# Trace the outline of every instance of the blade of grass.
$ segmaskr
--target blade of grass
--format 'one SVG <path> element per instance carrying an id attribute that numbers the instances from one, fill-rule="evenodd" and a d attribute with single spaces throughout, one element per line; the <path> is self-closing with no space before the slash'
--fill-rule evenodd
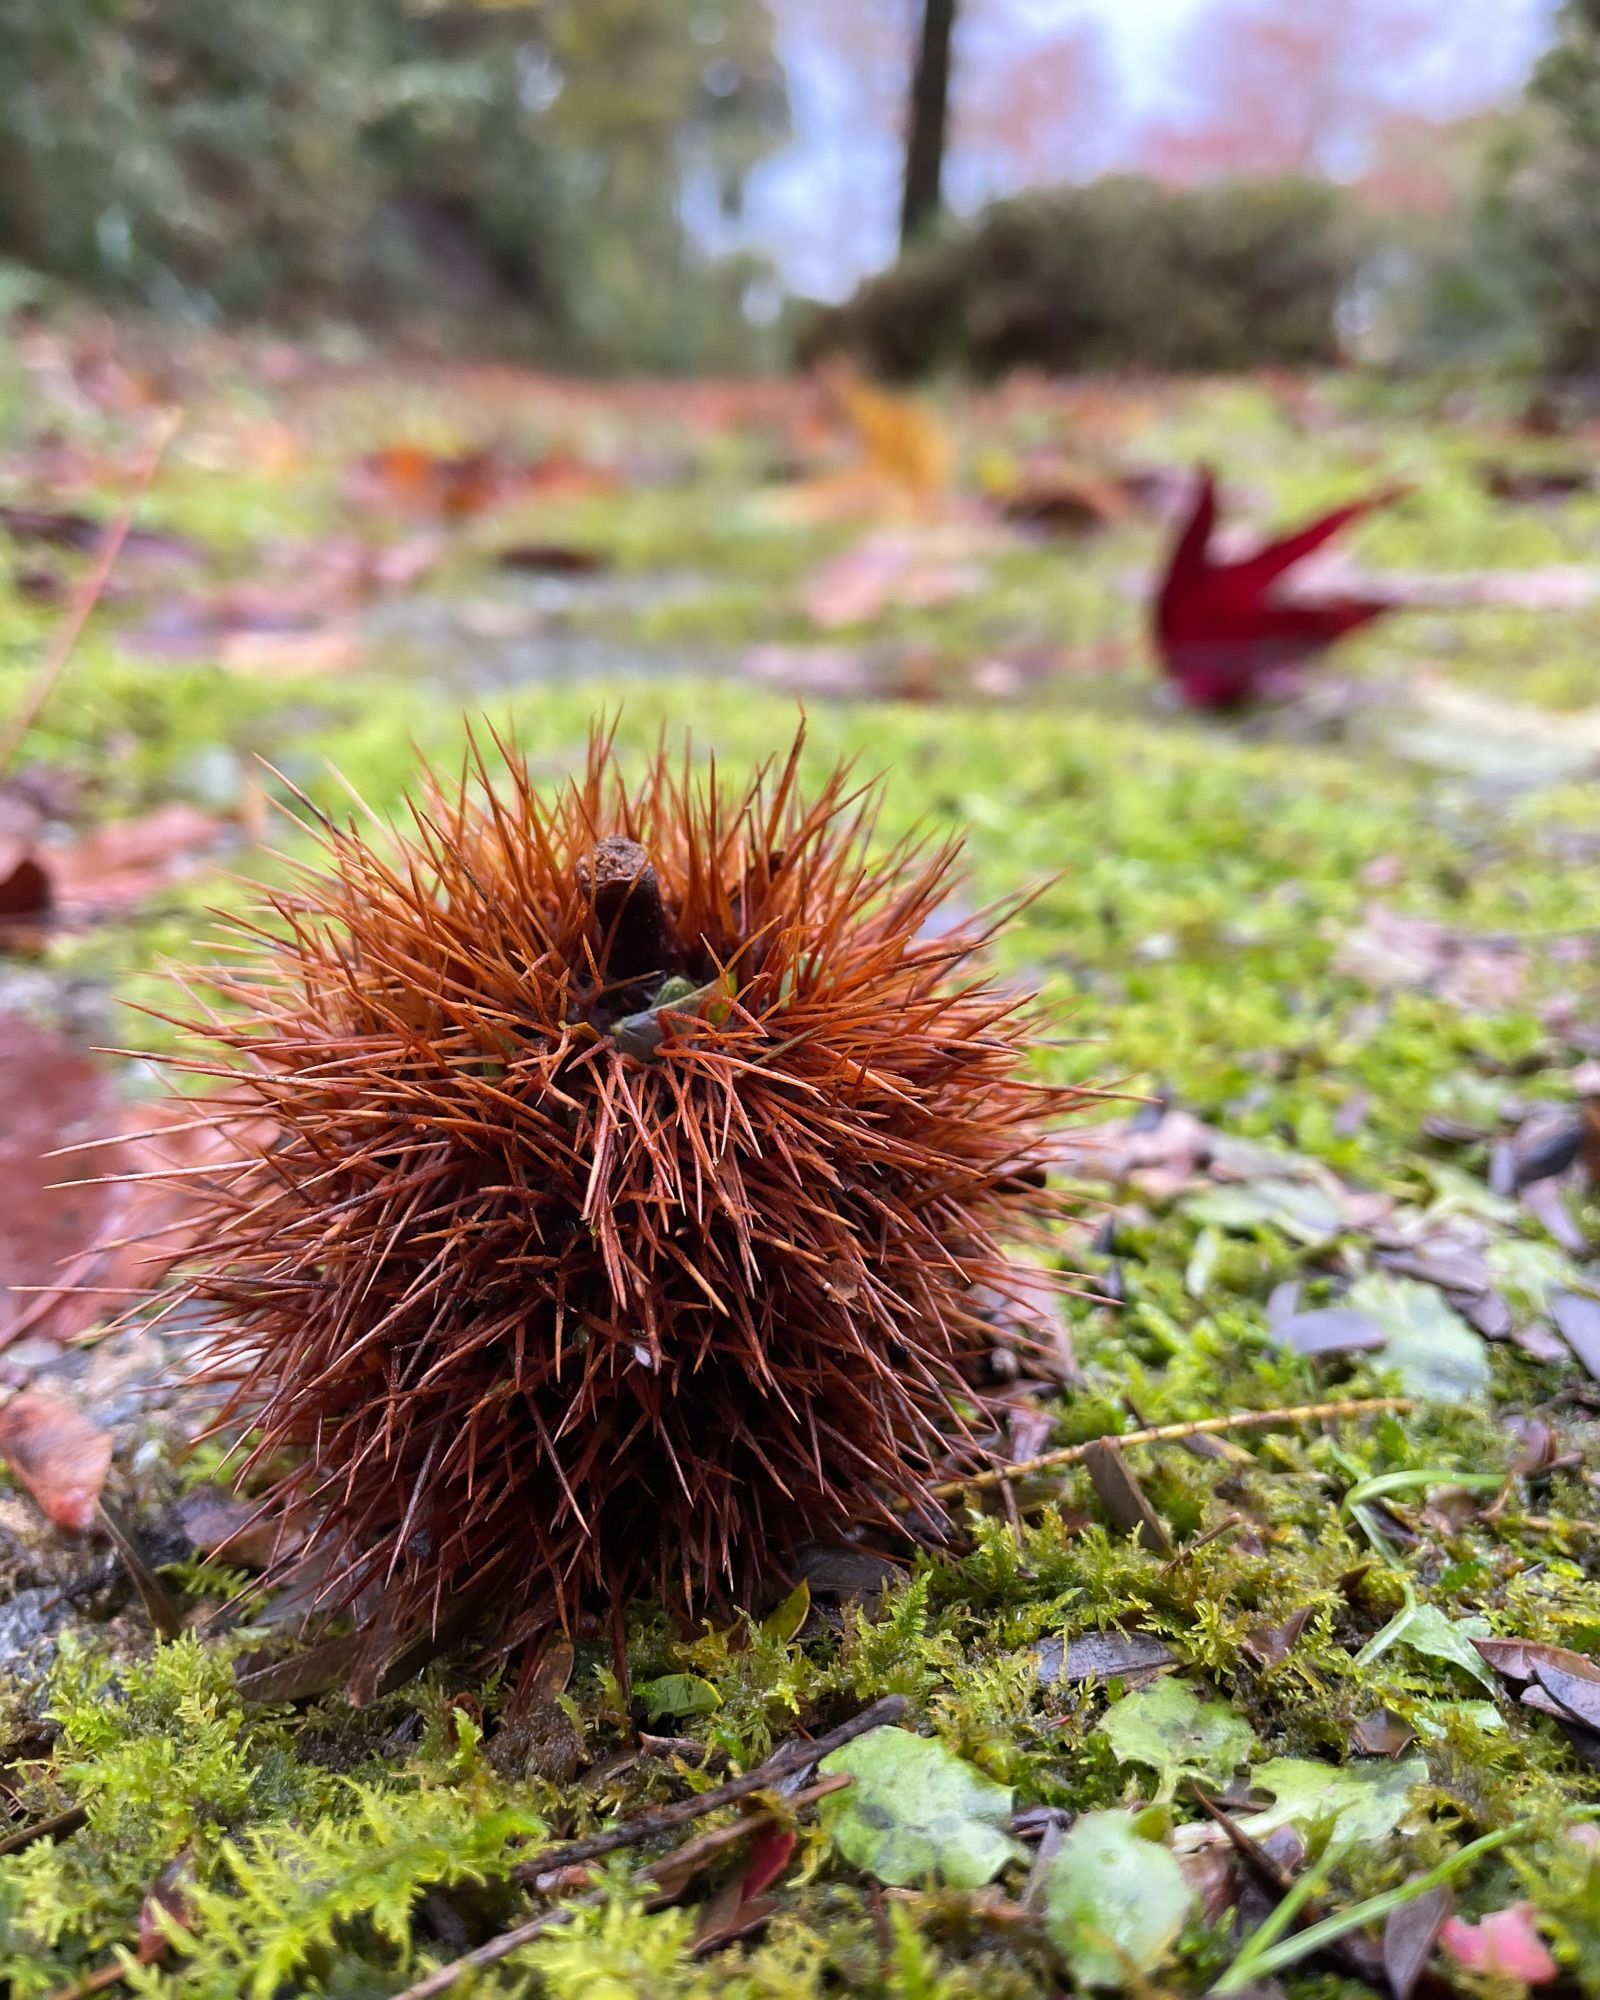
<path id="1" fill-rule="evenodd" d="M 1245 1942 L 1235 1960 L 1212 1991 L 1219 1994 L 1232 1992 L 1254 1981 L 1259 1961 L 1294 1924 L 1302 1909 L 1310 1902 L 1332 1871 L 1343 1850 L 1339 1843 L 1331 1840 L 1320 1857 L 1296 1879 L 1267 1917 Z"/>
<path id="2" fill-rule="evenodd" d="M 1438 1468 L 1419 1468 L 1380 1475 L 1364 1481 L 1347 1492 L 1341 1505 L 1341 1512 L 1348 1514 L 1362 1504 L 1405 1490 L 1450 1485 L 1472 1490 L 1494 1490 L 1506 1484 L 1505 1474 L 1459 1472 Z"/>
<path id="3" fill-rule="evenodd" d="M 1209 1991 L 1216 1995 L 1232 1994 L 1295 1963 L 1350 1932 L 1387 1919 L 1392 1912 L 1425 1893 L 1451 1881 L 1481 1856 L 1503 1846 L 1526 1830 L 1523 1821 L 1480 1837 L 1423 1875 L 1322 1920 L 1289 1937 L 1258 1947 L 1258 1941 L 1288 1905 L 1289 1897 L 1245 1943 L 1234 1962 Z"/>
<path id="4" fill-rule="evenodd" d="M 179 412 L 168 412 L 161 418 L 152 441 L 135 474 L 132 487 L 120 513 L 102 537 L 97 557 L 16 711 L 0 733 L 0 775 L 7 770 L 71 658 L 106 587 L 144 497 L 182 421 Z"/>

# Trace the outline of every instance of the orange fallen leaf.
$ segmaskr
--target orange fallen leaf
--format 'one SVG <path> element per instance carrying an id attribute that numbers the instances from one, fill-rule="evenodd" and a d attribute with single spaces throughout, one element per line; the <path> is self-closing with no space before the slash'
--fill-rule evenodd
<path id="1" fill-rule="evenodd" d="M 615 490 L 616 476 L 607 468 L 595 466 L 569 450 L 558 449 L 530 462 L 509 459 L 491 446 L 453 454 L 436 453 L 415 444 L 399 443 L 370 454 L 353 469 L 348 482 L 351 497 L 361 503 L 388 507 L 462 523 L 514 500 L 532 495 L 573 497 Z"/>
<path id="2" fill-rule="evenodd" d="M 229 672 L 266 678 L 328 675 L 344 672 L 356 665 L 361 653 L 355 632 L 345 625 L 335 624 L 303 630 L 278 632 L 247 630 L 230 633 L 221 640 L 218 650 L 221 665 Z"/>
<path id="3" fill-rule="evenodd" d="M 56 904 L 72 916 L 124 909 L 139 903 L 175 879 L 192 871 L 203 857 L 215 851 L 227 830 L 227 823 L 214 814 L 177 800 L 135 818 L 111 822 L 66 847 L 39 849 L 36 855 L 52 878 Z"/>
<path id="4" fill-rule="evenodd" d="M 77 1178 L 90 1179 L 116 1170 L 116 1149 L 109 1141 L 118 1114 L 107 1070 L 45 1028 L 20 1016 L 0 1015 L 0 1098 L 7 1106 L 0 1146 L 0 1348 L 52 1316 L 55 1299 L 42 1289 L 80 1280 L 71 1269 L 106 1227 L 115 1206 L 114 1192 L 105 1185 L 63 1188 L 58 1183 Z M 60 1330 L 52 1324 L 53 1337 L 67 1340 L 97 1317 L 97 1302 L 79 1297 L 67 1304 Z M 109 1142 L 61 1161 L 48 1157 L 56 1147 L 98 1140 L 104 1135 Z"/>
<path id="5" fill-rule="evenodd" d="M 0 1409 L 0 1456 L 53 1524 L 69 1532 L 84 1533 L 91 1527 L 112 1456 L 111 1435 L 96 1428 L 71 1404 L 35 1391 L 23 1391 Z"/>
<path id="6" fill-rule="evenodd" d="M 888 485 L 918 499 L 926 499 L 948 487 L 954 471 L 954 451 L 947 433 L 930 411 L 910 399 L 877 389 L 847 371 L 836 370 L 827 378 L 858 444 L 866 468 Z"/>
<path id="7" fill-rule="evenodd" d="M 779 518 L 810 522 L 883 512 L 923 514 L 936 510 L 953 482 L 956 454 L 946 431 L 931 412 L 913 400 L 869 386 L 851 369 L 838 365 L 821 374 L 822 384 L 849 433 L 857 457 L 853 465 L 809 479 L 783 493 L 772 508 Z"/>

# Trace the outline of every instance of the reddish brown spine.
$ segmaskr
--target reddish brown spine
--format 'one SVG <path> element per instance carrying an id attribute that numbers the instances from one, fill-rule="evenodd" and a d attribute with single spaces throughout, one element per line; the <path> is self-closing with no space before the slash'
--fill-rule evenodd
<path id="1" fill-rule="evenodd" d="M 215 1112 L 257 1164 L 213 1184 L 214 1228 L 183 1295 L 213 1317 L 212 1375 L 227 1386 L 226 1425 L 255 1427 L 244 1474 L 270 1472 L 329 1607 L 380 1603 L 383 1633 L 397 1646 L 463 1603 L 481 1603 L 507 1648 L 652 1589 L 689 1611 L 747 1601 L 778 1579 L 797 1545 L 907 1506 L 926 1529 L 943 1519 L 930 1485 L 969 1439 L 1011 1247 L 1050 1231 L 1062 1208 L 1045 1183 L 1046 1127 L 1077 1100 L 1029 1075 L 1037 1011 L 973 967 L 985 927 L 930 924 L 952 880 L 956 843 L 873 844 L 877 794 L 838 769 L 802 801 L 799 745 L 738 792 L 658 755 L 631 786 L 601 734 L 581 776 L 547 800 L 510 750 L 501 774 L 476 747 L 457 782 L 430 781 L 396 840 L 321 824 L 323 859 L 240 933 L 245 968 L 206 974 L 224 1005 L 195 1028 L 212 1046 L 182 1065 L 226 1083 Z"/>

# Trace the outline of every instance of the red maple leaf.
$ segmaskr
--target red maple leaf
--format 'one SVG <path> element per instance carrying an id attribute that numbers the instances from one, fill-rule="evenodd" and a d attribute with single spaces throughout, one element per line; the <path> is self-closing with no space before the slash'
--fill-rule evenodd
<path id="1" fill-rule="evenodd" d="M 1154 637 L 1164 669 L 1189 705 L 1212 710 L 1241 706 L 1257 696 L 1267 675 L 1306 660 L 1393 607 L 1377 597 L 1294 598 L 1278 594 L 1274 588 L 1295 565 L 1357 519 L 1399 497 L 1399 489 L 1388 489 L 1347 504 L 1233 562 L 1218 562 L 1210 552 L 1218 513 L 1216 475 L 1204 465 L 1199 472 L 1194 504 L 1174 546 L 1155 602 Z"/>

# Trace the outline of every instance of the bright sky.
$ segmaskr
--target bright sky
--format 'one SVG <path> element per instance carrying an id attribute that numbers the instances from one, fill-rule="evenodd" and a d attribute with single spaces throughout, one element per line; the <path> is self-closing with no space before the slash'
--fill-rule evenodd
<path id="1" fill-rule="evenodd" d="M 865 122 L 852 79 L 816 57 L 815 50 L 784 29 L 784 0 L 772 0 L 788 71 L 795 138 L 782 154 L 759 172 L 750 188 L 744 240 L 775 255 L 794 289 L 813 296 L 838 298 L 893 255 L 900 166 L 895 136 Z M 1173 59 L 1189 26 L 1204 12 L 1209 0 L 1022 0 L 1021 10 L 1043 33 L 1087 22 L 1100 30 L 1115 75 L 1114 123 L 1162 113 L 1183 102 L 1184 82 Z M 1429 68 L 1492 76 L 1499 87 L 1527 71 L 1558 0 L 1440 0 L 1439 36 L 1419 62 L 1416 87 L 1421 96 Z M 1344 0 L 1300 0 L 1306 8 L 1340 8 Z M 920 0 L 904 0 L 909 23 Z"/>

